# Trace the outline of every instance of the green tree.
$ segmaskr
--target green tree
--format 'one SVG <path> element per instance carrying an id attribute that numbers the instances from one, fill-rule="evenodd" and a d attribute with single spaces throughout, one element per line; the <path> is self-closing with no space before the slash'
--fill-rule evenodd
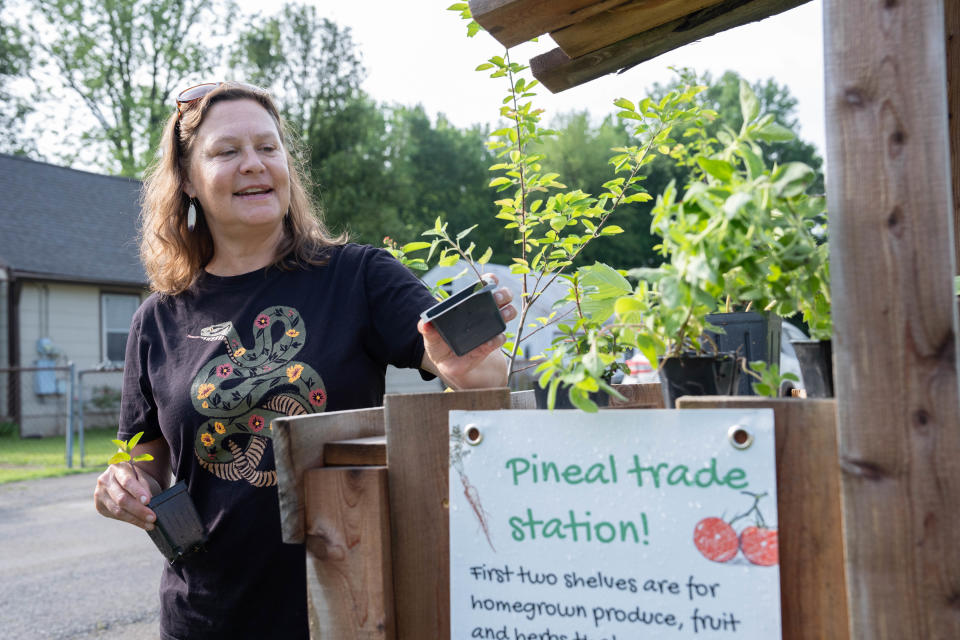
<path id="1" fill-rule="evenodd" d="M 13 92 L 10 85 L 18 79 L 28 77 L 31 66 L 31 58 L 29 44 L 22 30 L 8 19 L 5 2 L 0 0 L 0 102 L 3 106 L 0 116 L 0 152 L 36 155 L 36 143 L 25 131 L 24 122 L 26 117 L 33 110 L 30 102 Z"/>
<path id="2" fill-rule="evenodd" d="M 176 91 L 184 87 L 185 78 L 205 79 L 219 59 L 219 48 L 215 43 L 217 35 L 203 28 L 204 24 L 217 24 L 228 29 L 233 4 L 217 0 L 155 0 L 148 2 L 133 0 L 30 0 L 46 24 L 33 30 L 38 47 L 56 71 L 54 94 L 65 88 L 79 97 L 98 125 L 95 129 L 80 135 L 80 142 L 105 148 L 108 156 L 103 168 L 127 176 L 139 176 L 152 158 L 158 143 L 163 123 L 171 111 Z"/>
<path id="3" fill-rule="evenodd" d="M 488 186 L 491 177 L 488 168 L 494 161 L 494 155 L 486 149 L 487 129 L 479 126 L 463 129 L 456 128 L 441 114 L 432 123 L 422 106 L 400 107 L 393 110 L 391 146 L 395 150 L 392 165 L 397 171 L 401 192 L 407 195 L 402 203 L 402 219 L 408 230 L 404 239 L 434 225 L 435 218 L 442 217 L 455 229 L 463 229 L 480 224 L 469 238 L 483 250 L 490 246 L 493 250 L 492 261 L 508 264 L 513 253 L 509 235 L 499 224 L 491 224 L 490 220 L 495 213 L 496 190 Z"/>
<path id="4" fill-rule="evenodd" d="M 743 123 L 740 104 L 740 74 L 727 70 L 719 79 L 714 79 L 708 71 L 698 77 L 689 70 L 682 70 L 674 82 L 665 85 L 655 84 L 649 95 L 660 98 L 685 77 L 692 77 L 696 83 L 708 86 L 707 91 L 702 95 L 705 106 L 718 112 L 718 119 L 707 128 L 708 134 L 715 136 L 724 125 L 738 132 Z M 801 162 L 813 168 L 818 175 L 812 189 L 817 192 L 823 192 L 824 182 L 822 171 L 823 161 L 815 146 L 798 136 L 788 140 L 773 142 L 759 142 L 764 158 L 768 165 Z M 750 84 L 759 101 L 761 113 L 773 115 L 776 122 L 795 132 L 802 129 L 796 114 L 797 100 L 791 93 L 788 86 L 778 84 L 772 77 Z"/>
<path id="5" fill-rule="evenodd" d="M 317 137 L 323 137 L 332 117 L 360 98 L 360 85 L 365 73 L 349 28 L 342 28 L 332 21 L 320 17 L 315 7 L 303 4 L 290 3 L 283 6 L 279 13 L 267 18 L 257 15 L 250 17 L 232 49 L 230 59 L 234 74 L 240 79 L 269 89 L 278 102 L 283 116 L 294 131 L 299 132 L 304 143 L 312 145 Z"/>

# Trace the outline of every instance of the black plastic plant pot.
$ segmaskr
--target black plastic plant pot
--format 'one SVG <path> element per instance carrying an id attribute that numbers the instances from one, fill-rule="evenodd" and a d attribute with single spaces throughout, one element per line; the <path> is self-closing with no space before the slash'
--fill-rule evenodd
<path id="1" fill-rule="evenodd" d="M 834 398 L 832 346 L 832 340 L 803 340 L 801 341 L 792 341 L 799 364 L 807 398 Z"/>
<path id="2" fill-rule="evenodd" d="M 665 407 L 675 408 L 677 398 L 687 395 L 699 396 L 712 395 L 735 395 L 738 388 L 739 374 L 738 359 L 731 354 L 723 353 L 717 355 L 687 355 L 662 359 L 658 371 L 661 382 L 661 390 Z"/>
<path id="3" fill-rule="evenodd" d="M 772 313 L 742 312 L 708 314 L 705 319 L 710 323 L 724 329 L 725 333 L 721 334 L 707 332 L 708 337 L 715 342 L 719 353 L 732 352 L 749 362 L 761 360 L 769 364 L 780 364 L 781 337 L 782 331 L 782 318 Z M 752 388 L 752 377 L 748 375 L 738 376 L 739 383 L 735 395 L 756 395 Z"/>
<path id="4" fill-rule="evenodd" d="M 157 518 L 154 529 L 147 533 L 167 560 L 172 564 L 184 557 L 202 548 L 206 540 L 206 532 L 192 499 L 187 490 L 186 483 L 181 480 L 152 499 L 148 505 L 156 514 Z"/>
<path id="5" fill-rule="evenodd" d="M 578 409 L 569 399 L 569 386 L 560 385 L 557 389 L 554 409 Z M 548 403 L 549 387 L 545 388 L 541 388 L 538 384 L 534 384 L 533 390 L 537 409 L 548 409 Z M 588 397 L 599 407 L 605 407 L 609 406 L 609 395 L 605 392 L 601 390 L 588 393 Z"/>
<path id="6" fill-rule="evenodd" d="M 444 340 L 459 357 L 463 355 L 505 331 L 506 326 L 493 296 L 496 284 L 478 284 L 472 287 L 468 287 L 423 312 L 421 318 L 432 323 Z"/>

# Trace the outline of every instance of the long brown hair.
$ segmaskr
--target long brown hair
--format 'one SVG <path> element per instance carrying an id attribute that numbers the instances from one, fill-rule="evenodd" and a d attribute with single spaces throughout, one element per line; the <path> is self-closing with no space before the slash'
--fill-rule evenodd
<path id="1" fill-rule="evenodd" d="M 189 161 L 197 132 L 211 107 L 218 102 L 233 100 L 251 100 L 261 105 L 275 121 L 287 157 L 290 189 L 290 208 L 284 219 L 285 234 L 277 249 L 274 266 L 284 269 L 292 269 L 308 264 L 321 264 L 323 248 L 347 242 L 346 235 L 332 236 L 323 224 L 320 211 L 307 191 L 308 180 L 298 153 L 292 148 L 297 138 L 288 131 L 271 97 L 262 89 L 239 83 L 225 82 L 198 100 L 182 105 L 180 111 L 172 114 L 164 127 L 157 158 L 146 172 L 141 195 L 140 255 L 153 290 L 163 294 L 172 295 L 183 292 L 195 282 L 214 253 L 213 239 L 202 215 L 198 215 L 195 230 L 189 231 L 187 224 L 187 212 L 190 201 L 183 188 L 189 169 Z"/>

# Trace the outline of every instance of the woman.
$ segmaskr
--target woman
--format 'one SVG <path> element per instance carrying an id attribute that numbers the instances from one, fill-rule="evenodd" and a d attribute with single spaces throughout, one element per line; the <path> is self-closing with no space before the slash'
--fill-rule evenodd
<path id="1" fill-rule="evenodd" d="M 454 355 L 431 327 L 418 322 L 420 312 L 435 302 L 416 278 L 384 251 L 332 239 L 315 217 L 274 102 L 260 89 L 233 83 L 212 83 L 182 91 L 162 136 L 161 156 L 144 183 L 141 254 L 155 292 L 134 316 L 127 347 L 119 438 L 145 432 L 134 454 L 150 453 L 154 460 L 139 464 L 139 476 L 127 465 L 112 465 L 99 477 L 94 502 L 99 513 L 151 530 L 156 516 L 145 504 L 174 477 L 185 480 L 208 531 L 207 549 L 166 567 L 161 584 L 161 637 L 166 638 L 308 638 L 303 547 L 281 543 L 275 472 L 270 438 L 271 420 L 280 416 L 381 405 L 386 364 L 419 368 L 458 389 L 506 385 L 502 335 L 460 358 Z M 496 292 L 505 321 L 516 315 L 508 290 Z"/>

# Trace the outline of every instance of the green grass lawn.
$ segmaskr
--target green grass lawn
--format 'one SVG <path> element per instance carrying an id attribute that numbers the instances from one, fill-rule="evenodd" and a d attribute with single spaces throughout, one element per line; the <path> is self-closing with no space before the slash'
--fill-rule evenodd
<path id="1" fill-rule="evenodd" d="M 106 468 L 108 459 L 117 451 L 117 446 L 110 441 L 116 437 L 116 427 L 86 429 L 84 435 L 85 445 L 84 466 L 80 468 L 80 452 L 78 438 L 74 437 L 73 468 L 66 468 L 66 440 L 64 436 L 54 437 L 21 439 L 17 434 L 0 436 L 0 484 L 30 479 L 100 471 Z"/>

